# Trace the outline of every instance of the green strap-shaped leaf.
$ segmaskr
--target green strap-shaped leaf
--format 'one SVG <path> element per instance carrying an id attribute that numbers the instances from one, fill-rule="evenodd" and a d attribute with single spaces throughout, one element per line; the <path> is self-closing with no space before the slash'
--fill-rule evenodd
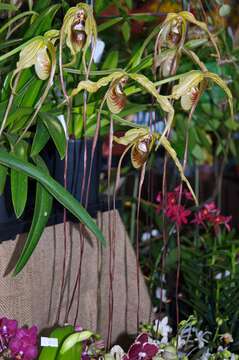
<path id="1" fill-rule="evenodd" d="M 51 29 L 52 20 L 53 20 L 57 12 L 61 7 L 61 5 L 60 4 L 56 4 L 52 6 L 43 11 L 29 27 L 24 36 L 24 39 L 28 39 L 34 36 L 42 34 L 48 30 Z"/>
<path id="2" fill-rule="evenodd" d="M 30 107 L 21 107 L 23 108 L 19 108 L 9 114 L 7 121 L 7 126 L 12 127 L 16 124 L 18 128 L 19 126 L 19 122 L 23 125 L 33 112 L 34 110 L 34 108 Z"/>
<path id="3" fill-rule="evenodd" d="M 60 349 L 59 353 L 57 357 L 57 360 L 70 360 L 79 359 L 81 358 L 82 346 L 82 342 L 88 340 L 95 334 L 90 331 L 86 330 L 81 332 L 70 335 L 65 339 Z"/>
<path id="4" fill-rule="evenodd" d="M 41 120 L 37 122 L 37 126 L 31 149 L 31 156 L 35 156 L 39 154 L 40 152 L 44 147 L 48 141 L 50 137 L 49 133 L 47 129 Z"/>
<path id="5" fill-rule="evenodd" d="M 88 227 L 88 228 L 99 240 L 103 245 L 107 245 L 105 239 L 102 233 L 94 221 L 88 213 L 80 203 L 56 181 L 35 166 L 27 162 L 28 161 L 21 160 L 13 155 L 0 150 L 0 164 L 4 165 L 11 168 L 22 172 L 40 182 L 55 198 L 79 220 Z"/>
<path id="6" fill-rule="evenodd" d="M 104 21 L 102 24 L 98 25 L 98 33 L 103 31 L 109 28 L 110 27 L 115 26 L 115 25 L 123 20 L 123 17 L 118 17 L 111 19 L 107 21 Z"/>
<path id="7" fill-rule="evenodd" d="M 58 339 L 58 347 L 44 347 L 41 352 L 39 358 L 39 360 L 55 360 L 60 347 L 65 339 L 74 332 L 74 327 L 70 325 L 67 326 L 55 328 L 50 335 L 50 338 L 54 338 Z"/>
<path id="8" fill-rule="evenodd" d="M 76 343 L 76 344 L 69 349 L 69 350 L 62 354 L 63 353 L 59 352 L 56 358 L 56 360 L 76 360 L 81 359 L 81 356 L 83 348 L 83 344 L 81 343 Z"/>
<path id="9" fill-rule="evenodd" d="M 36 195 L 34 211 L 31 226 L 25 245 L 18 261 L 13 275 L 17 275 L 23 268 L 25 266 L 36 247 L 39 241 L 50 216 L 52 208 L 53 198 L 51 194 L 37 181 L 36 191 Z M 43 160 L 38 156 L 34 159 L 37 166 L 43 170 L 46 174 L 50 174 L 49 173 L 48 169 Z"/>
<path id="10" fill-rule="evenodd" d="M 15 213 L 18 219 L 21 216 L 25 208 L 26 203 L 27 199 L 28 187 L 28 176 L 24 173 L 15 169 L 11 169 L 10 179 L 11 181 L 11 192 L 13 205 Z M 20 142 L 14 146 L 13 152 L 13 156 L 22 160 L 27 160 L 28 154 L 28 144 L 24 141 Z"/>
<path id="11" fill-rule="evenodd" d="M 118 64 L 119 55 L 119 51 L 115 50 L 113 50 L 108 53 L 108 54 L 102 65 L 101 70 L 110 69 L 112 69 L 117 68 Z"/>
<path id="12" fill-rule="evenodd" d="M 5 187 L 6 179 L 8 170 L 7 167 L 6 167 L 2 165 L 0 165 L 0 194 L 1 196 L 3 192 Z"/>
<path id="13" fill-rule="evenodd" d="M 63 159 L 65 155 L 66 143 L 66 137 L 64 129 L 61 123 L 57 118 L 57 117 L 49 113 L 41 113 L 40 111 L 39 116 L 40 118 L 44 124 L 53 140 L 61 158 L 62 159 Z"/>
<path id="14" fill-rule="evenodd" d="M 16 6 L 14 4 L 0 3 L 0 11 L 16 11 L 18 10 Z"/>

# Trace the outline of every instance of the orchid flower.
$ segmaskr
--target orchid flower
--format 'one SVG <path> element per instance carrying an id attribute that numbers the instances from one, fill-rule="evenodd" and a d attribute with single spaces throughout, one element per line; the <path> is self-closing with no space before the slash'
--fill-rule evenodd
<path id="1" fill-rule="evenodd" d="M 83 3 L 78 3 L 75 7 L 71 7 L 67 12 L 64 18 L 62 27 L 61 32 L 61 41 L 65 41 L 67 46 L 70 50 L 73 57 L 81 51 L 86 52 L 92 42 L 96 43 L 97 35 L 97 29 L 95 19 L 94 19 L 92 7 L 87 4 Z"/>
<path id="2" fill-rule="evenodd" d="M 114 113 L 119 113 L 123 108 L 126 103 L 126 99 L 123 95 L 123 88 L 125 84 L 129 78 L 135 81 L 153 96 L 154 96 L 160 106 L 168 115 L 168 119 L 166 129 L 165 127 L 163 137 L 171 126 L 174 116 L 174 110 L 170 102 L 167 97 L 159 94 L 154 84 L 145 76 L 141 74 L 132 73 L 128 73 L 122 70 L 123 71 L 117 71 L 107 76 L 102 78 L 95 82 L 89 80 L 85 81 L 80 81 L 77 87 L 72 90 L 71 96 L 73 97 L 83 90 L 93 93 L 97 92 L 100 88 L 108 85 L 109 83 L 109 88 L 105 95 L 108 107 Z"/>
<path id="3" fill-rule="evenodd" d="M 214 38 L 208 29 L 207 25 L 203 22 L 197 21 L 193 14 L 187 11 L 183 11 L 178 13 L 169 13 L 163 23 L 159 32 L 155 43 L 154 60 L 154 68 L 157 69 L 157 67 L 161 66 L 160 71 L 162 76 L 165 77 L 169 76 L 177 67 L 182 50 L 185 42 L 187 27 L 187 22 L 195 25 L 207 33 L 216 51 L 218 59 L 220 58 L 220 54 Z M 162 48 L 170 49 L 162 52 Z"/>
<path id="4" fill-rule="evenodd" d="M 156 42 L 156 49 L 159 55 L 162 47 L 173 48 L 177 47 L 180 48 L 183 46 L 185 40 L 187 27 L 187 22 L 197 26 L 208 34 L 209 38 L 213 45 L 216 51 L 218 58 L 220 58 L 219 51 L 213 36 L 210 32 L 206 24 L 203 22 L 196 20 L 193 14 L 187 11 L 183 11 L 178 13 L 169 13 L 163 23 L 159 32 Z"/>
<path id="5" fill-rule="evenodd" d="M 17 67 L 13 74 L 13 77 L 18 73 L 24 69 L 29 68 L 34 65 L 35 71 L 40 80 L 44 80 L 48 79 L 52 70 L 53 65 L 55 69 L 56 54 L 55 56 L 56 51 L 54 45 L 54 43 L 57 38 L 59 34 L 59 30 L 50 30 L 43 35 L 45 36 L 39 36 L 32 39 L 32 41 L 27 43 L 23 48 L 20 53 L 19 57 L 19 61 L 17 63 Z"/>
<path id="6" fill-rule="evenodd" d="M 131 157 L 132 165 L 137 169 L 141 168 L 146 162 L 155 144 L 156 144 L 155 150 L 157 150 L 158 144 L 160 140 L 161 144 L 168 153 L 174 162 L 180 174 L 181 178 L 186 184 L 196 204 L 197 204 L 197 200 L 192 188 L 189 182 L 185 176 L 183 170 L 181 163 L 178 159 L 175 151 L 172 147 L 170 143 L 167 139 L 161 135 L 157 133 L 151 133 L 149 128 L 136 128 L 128 130 L 121 138 L 114 137 L 114 141 L 122 145 L 127 146 L 122 156 L 131 148 Z"/>
<path id="7" fill-rule="evenodd" d="M 185 74 L 183 74 L 179 81 L 179 83 L 173 87 L 172 91 L 171 98 L 176 99 L 176 100 L 181 99 L 181 104 L 182 108 L 186 111 L 190 110 L 195 103 L 198 99 L 199 93 L 201 93 L 205 87 L 206 81 L 211 80 L 220 87 L 226 93 L 230 109 L 232 120 L 233 118 L 233 110 L 232 95 L 230 90 L 224 81 L 216 74 L 206 71 L 205 72 L 198 70 L 192 70 Z"/>
<path id="8" fill-rule="evenodd" d="M 161 320 L 156 320 L 154 325 L 153 327 L 154 333 L 155 331 L 156 336 L 161 336 L 161 338 L 160 342 L 163 344 L 167 344 L 168 342 L 168 337 L 171 332 L 172 332 L 172 328 L 168 325 L 168 317 L 166 316 Z"/>
<path id="9" fill-rule="evenodd" d="M 154 144 L 156 139 L 155 135 L 150 133 L 149 129 L 140 128 L 138 129 L 132 129 L 126 132 L 124 136 L 119 138 L 115 137 L 114 138 L 115 142 L 122 145 L 129 146 L 131 147 L 131 158 L 132 164 L 136 169 L 141 168 L 144 163 L 146 162 Z"/>

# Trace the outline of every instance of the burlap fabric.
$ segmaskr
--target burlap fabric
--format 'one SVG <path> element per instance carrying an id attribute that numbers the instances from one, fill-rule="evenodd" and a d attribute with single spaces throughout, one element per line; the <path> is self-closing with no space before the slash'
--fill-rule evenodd
<path id="1" fill-rule="evenodd" d="M 64 249 L 63 224 L 46 228 L 37 248 L 26 267 L 15 279 L 11 273 L 22 246 L 26 237 L 22 235 L 15 241 L 8 241 L 0 244 L 0 315 L 18 319 L 21 324 L 37 324 L 41 330 L 50 327 L 56 322 L 62 273 L 62 268 Z M 109 247 L 102 249 L 93 235 L 84 234 L 85 243 L 82 264 L 79 314 L 76 322 L 81 326 L 100 332 L 103 336 L 107 337 L 109 289 Z M 116 221 L 115 270 L 115 276 L 113 284 L 114 306 L 112 341 L 114 342 L 123 333 L 136 334 L 137 287 L 136 276 L 136 263 L 135 254 L 118 213 L 116 211 L 115 216 Z M 68 234 L 66 266 L 67 270 L 67 278 L 59 321 L 63 323 L 66 310 L 76 277 L 80 259 L 81 242 L 78 224 L 68 223 Z M 151 309 L 150 299 L 142 276 L 140 273 L 140 321 L 149 321 Z M 107 240 L 109 236 L 109 228 L 113 212 L 98 213 L 97 221 Z M 69 323 L 75 319 L 77 297 L 76 295 L 69 317 Z"/>

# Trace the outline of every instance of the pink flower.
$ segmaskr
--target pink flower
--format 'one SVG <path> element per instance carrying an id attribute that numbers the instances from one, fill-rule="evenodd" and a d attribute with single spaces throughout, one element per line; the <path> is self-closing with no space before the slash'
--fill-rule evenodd
<path id="1" fill-rule="evenodd" d="M 209 202 L 211 203 L 207 203 L 204 205 L 204 209 L 205 208 L 210 212 L 220 212 L 220 211 L 216 206 L 214 202 Z"/>
<path id="2" fill-rule="evenodd" d="M 156 202 L 161 203 L 162 199 L 162 194 L 163 193 L 159 192 L 156 197 Z"/>
<path id="3" fill-rule="evenodd" d="M 182 199 L 188 200 L 192 201 L 193 199 L 191 192 L 187 191 L 189 190 L 183 189 L 182 192 Z M 175 186 L 174 192 L 177 196 L 178 199 L 180 192 L 180 185 L 176 187 Z"/>
<path id="4" fill-rule="evenodd" d="M 149 343 L 148 335 L 146 333 L 142 333 L 136 338 L 135 342 L 131 345 L 127 354 L 122 357 L 122 360 L 150 360 L 157 354 L 158 350 L 159 350 L 157 345 L 155 344 Z"/>
<path id="5" fill-rule="evenodd" d="M 185 190 L 183 194 L 186 200 L 188 200 L 193 201 L 193 197 L 191 193 L 192 192 L 190 192 L 186 190 Z"/>
<path id="6" fill-rule="evenodd" d="M 210 217 L 209 218 L 210 214 L 209 211 L 205 208 L 204 208 L 200 210 L 199 209 L 198 213 L 195 214 L 194 219 L 190 222 L 193 223 L 194 223 L 198 225 L 203 225 L 205 221 L 208 221 Z"/>

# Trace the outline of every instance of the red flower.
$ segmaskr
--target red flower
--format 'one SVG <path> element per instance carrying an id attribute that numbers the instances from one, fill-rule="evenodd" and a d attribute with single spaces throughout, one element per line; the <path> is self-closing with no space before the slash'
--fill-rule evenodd
<path id="1" fill-rule="evenodd" d="M 159 350 L 157 345 L 155 344 L 149 343 L 148 335 L 146 333 L 142 333 L 136 338 L 135 342 L 131 345 L 127 354 L 123 356 L 122 360 L 150 360 L 157 354 L 158 350 Z"/>
<path id="2" fill-rule="evenodd" d="M 232 217 L 230 216 L 224 216 L 220 214 L 220 209 L 217 208 L 214 202 L 210 202 L 212 203 L 205 204 L 203 208 L 196 213 L 194 218 L 191 222 L 200 225 L 205 225 L 205 223 L 213 224 L 216 234 L 219 230 L 219 225 L 223 224 L 229 232 L 231 229 L 231 227 L 229 223 L 230 222 Z"/>
<path id="3" fill-rule="evenodd" d="M 169 206 L 168 206 L 165 213 L 168 218 L 176 222 L 179 226 L 183 224 L 187 224 L 188 222 L 188 217 L 190 216 L 191 212 L 191 211 L 187 209 L 186 210 L 184 206 L 180 205 L 171 205 Z"/>
<path id="4" fill-rule="evenodd" d="M 229 223 L 231 220 L 232 216 L 225 216 L 221 215 L 217 215 L 211 218 L 211 222 L 214 226 L 216 232 L 218 232 L 218 226 L 222 224 L 223 224 L 229 232 L 231 229 L 231 227 Z"/>
<path id="5" fill-rule="evenodd" d="M 204 208 L 200 210 L 199 209 L 198 213 L 195 214 L 194 219 L 190 222 L 193 223 L 194 223 L 198 225 L 204 225 L 205 221 L 208 221 L 210 219 L 210 215 L 209 211 L 205 208 Z"/>
<path id="6" fill-rule="evenodd" d="M 192 201 L 193 199 L 191 192 L 190 192 L 185 189 L 183 189 L 182 193 L 182 197 L 183 199 Z M 179 197 L 180 189 L 180 185 L 178 186 L 174 189 L 174 191 L 177 196 L 178 197 Z"/>
<path id="7" fill-rule="evenodd" d="M 177 223 L 179 226 L 183 224 L 187 224 L 188 222 L 188 218 L 191 213 L 191 211 L 186 209 L 183 205 L 179 205 L 178 202 L 179 200 L 180 186 L 179 186 L 175 188 L 173 192 L 168 192 L 167 195 L 166 209 L 164 211 L 166 216 L 171 220 Z M 156 210 L 158 214 L 163 208 L 162 196 L 161 192 L 157 195 L 156 200 L 159 204 Z M 182 194 L 185 199 L 190 199 L 191 201 L 191 195 L 188 191 L 184 190 Z"/>

